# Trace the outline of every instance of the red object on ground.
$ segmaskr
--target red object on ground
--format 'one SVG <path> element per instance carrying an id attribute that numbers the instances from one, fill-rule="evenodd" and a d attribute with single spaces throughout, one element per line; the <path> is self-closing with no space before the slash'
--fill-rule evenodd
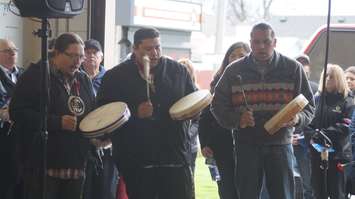
<path id="1" fill-rule="evenodd" d="M 126 190 L 126 186 L 124 180 L 122 176 L 120 176 L 118 184 L 117 195 L 117 199 L 128 199 L 128 196 Z"/>

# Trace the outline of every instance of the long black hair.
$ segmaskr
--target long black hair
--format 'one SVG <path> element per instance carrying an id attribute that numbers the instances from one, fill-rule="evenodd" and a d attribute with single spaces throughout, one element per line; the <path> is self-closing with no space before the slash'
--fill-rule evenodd
<path id="1" fill-rule="evenodd" d="M 237 43 L 233 43 L 228 49 L 225 55 L 221 65 L 220 67 L 216 73 L 213 78 L 213 80 L 210 85 L 211 86 L 211 90 L 215 90 L 213 89 L 217 83 L 219 79 L 222 75 L 227 66 L 231 63 L 229 63 L 229 58 L 232 53 L 235 49 L 240 48 L 244 49 L 248 54 L 251 50 L 248 44 L 244 42 L 235 42 Z"/>

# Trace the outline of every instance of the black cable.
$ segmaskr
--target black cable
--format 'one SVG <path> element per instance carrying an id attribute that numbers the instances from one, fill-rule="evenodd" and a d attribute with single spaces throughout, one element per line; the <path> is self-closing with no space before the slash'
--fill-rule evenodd
<path id="1" fill-rule="evenodd" d="M 329 58 L 329 46 L 330 28 L 331 8 L 331 0 L 328 0 L 328 10 L 327 17 L 326 38 L 325 57 L 323 75 L 322 89 L 321 96 L 321 100 L 320 113 L 321 119 L 319 122 L 319 128 L 323 128 L 323 124 L 324 122 L 322 118 L 323 118 L 325 102 L 326 102 L 326 90 L 325 86 L 326 86 L 328 58 Z M 323 187 L 324 199 L 327 199 L 328 192 L 327 187 L 327 180 L 328 160 L 328 155 L 329 153 L 326 139 L 324 139 L 324 147 L 326 147 L 322 153 L 321 151 L 321 164 L 320 166 L 323 170 Z"/>
<path id="2" fill-rule="evenodd" d="M 322 87 L 321 98 L 320 115 L 322 116 L 324 112 L 325 96 L 326 91 L 325 93 L 326 87 L 325 89 L 326 84 L 328 59 L 329 57 L 329 45 L 330 27 L 331 8 L 331 0 L 328 0 L 329 4 L 328 9 L 327 23 L 326 32 L 326 39 L 325 56 L 324 65 L 323 78 Z M 320 128 L 322 128 L 323 124 L 323 122 L 324 121 L 320 120 L 319 125 Z"/>

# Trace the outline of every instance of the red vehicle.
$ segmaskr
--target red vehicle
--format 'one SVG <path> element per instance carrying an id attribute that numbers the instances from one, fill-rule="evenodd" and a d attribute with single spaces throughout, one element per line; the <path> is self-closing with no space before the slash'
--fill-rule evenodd
<path id="1" fill-rule="evenodd" d="M 355 24 L 333 24 L 330 26 L 329 49 L 329 54 L 328 63 L 338 64 L 345 69 L 349 66 L 355 65 Z M 318 81 L 321 72 L 324 66 L 325 58 L 326 36 L 326 26 L 320 27 L 311 38 L 310 42 L 306 46 L 303 52 L 310 57 L 312 70 L 311 79 L 315 81 Z"/>

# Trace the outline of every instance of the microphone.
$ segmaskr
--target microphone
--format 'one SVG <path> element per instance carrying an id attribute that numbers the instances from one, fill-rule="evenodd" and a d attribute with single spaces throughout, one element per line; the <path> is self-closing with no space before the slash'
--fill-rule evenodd
<path id="1" fill-rule="evenodd" d="M 244 104 L 249 111 L 252 109 L 250 108 L 248 103 L 247 100 L 243 86 L 242 81 L 242 77 L 241 75 L 237 75 L 237 77 L 236 75 L 237 81 L 241 90 L 243 97 Z"/>

